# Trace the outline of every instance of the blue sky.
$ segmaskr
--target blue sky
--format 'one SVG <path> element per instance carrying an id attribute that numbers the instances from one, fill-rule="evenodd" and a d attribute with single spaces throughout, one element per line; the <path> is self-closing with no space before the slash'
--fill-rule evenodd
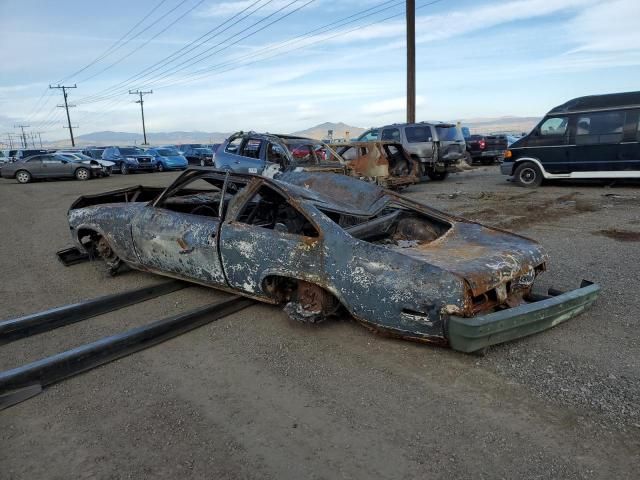
<path id="1" fill-rule="evenodd" d="M 139 109 L 128 89 L 154 89 L 145 99 L 148 131 L 194 130 L 227 132 L 237 130 L 296 131 L 328 120 L 366 127 L 405 119 L 405 34 L 403 1 L 347 0 L 162 0 L 100 2 L 68 0 L 48 1 L 0 0 L 2 71 L 0 78 L 0 133 L 11 132 L 15 123 L 26 123 L 49 139 L 64 138 L 63 110 L 54 106 L 63 100 L 60 90 L 47 90 L 48 83 L 78 84 L 69 94 L 73 124 L 79 124 L 78 134 L 101 130 L 139 131 Z M 575 96 L 639 89 L 640 67 L 640 0 L 445 0 L 417 0 L 417 118 L 450 120 L 509 115 L 537 116 Z M 314 30 L 366 10 L 367 18 L 352 17 L 353 22 L 327 32 Z M 212 34 L 195 43 L 190 51 L 179 50 L 218 26 Z M 119 43 L 115 43 L 147 15 L 151 14 Z M 265 25 L 264 30 L 242 39 Z"/>

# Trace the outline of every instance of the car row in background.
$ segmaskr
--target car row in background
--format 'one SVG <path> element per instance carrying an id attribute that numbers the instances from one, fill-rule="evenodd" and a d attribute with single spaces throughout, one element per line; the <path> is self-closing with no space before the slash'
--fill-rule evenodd
<path id="1" fill-rule="evenodd" d="M 149 148 L 145 150 L 136 146 L 124 147 L 115 146 L 101 147 L 89 147 L 73 149 L 56 150 L 36 149 L 20 149 L 8 152 L 3 152 L 0 163 L 0 176 L 4 178 L 14 178 L 20 183 L 27 183 L 35 179 L 74 177 L 80 180 L 85 180 L 96 177 L 106 177 L 115 172 L 122 174 L 139 171 L 144 172 L 183 170 L 188 167 L 188 162 L 176 146 L 166 146 Z"/>
<path id="2" fill-rule="evenodd" d="M 33 179 L 50 178 L 75 178 L 78 180 L 86 180 L 104 175 L 103 167 L 97 160 L 91 159 L 87 160 L 56 153 L 46 153 L 33 155 L 21 160 L 5 164 L 0 170 L 0 175 L 4 178 L 14 178 L 20 183 L 30 183 Z"/>
<path id="3" fill-rule="evenodd" d="M 182 153 L 188 162 L 190 164 L 204 166 L 213 166 L 213 157 L 216 150 L 204 144 L 183 144 L 176 146 Z"/>

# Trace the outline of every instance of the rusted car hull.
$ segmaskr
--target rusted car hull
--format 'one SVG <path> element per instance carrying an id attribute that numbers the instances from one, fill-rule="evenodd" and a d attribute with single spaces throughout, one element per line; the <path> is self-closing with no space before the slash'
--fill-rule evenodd
<path id="1" fill-rule="evenodd" d="M 407 339 L 444 345 L 463 351 L 471 351 L 540 331 L 578 314 L 596 298 L 598 287 L 543 300 L 531 292 L 536 277 L 546 269 L 547 255 L 536 241 L 448 215 L 398 194 L 343 175 L 287 172 L 277 179 L 207 170 L 188 170 L 157 198 L 151 199 L 155 191 L 141 187 L 82 198 L 75 202 L 68 214 L 73 238 L 80 251 L 94 252 L 116 267 L 121 261 L 135 268 L 214 287 L 270 303 L 286 304 L 297 320 L 315 322 L 334 313 L 340 304 L 355 318 L 373 329 Z M 214 189 L 191 189 L 192 182 L 206 179 Z"/>
<path id="2" fill-rule="evenodd" d="M 389 141 L 353 141 L 332 144 L 328 145 L 333 148 L 341 155 L 351 175 L 368 181 L 372 181 L 382 187 L 397 190 L 419 182 L 419 163 L 411 158 L 404 150 L 401 143 Z"/>

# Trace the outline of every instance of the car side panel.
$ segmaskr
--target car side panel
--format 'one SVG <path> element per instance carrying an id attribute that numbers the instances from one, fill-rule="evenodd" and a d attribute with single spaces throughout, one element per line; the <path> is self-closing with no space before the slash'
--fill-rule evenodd
<path id="1" fill-rule="evenodd" d="M 241 173 L 259 173 L 265 168 L 265 162 L 261 159 L 250 158 L 224 151 L 221 146 L 214 157 L 214 164 L 216 168 Z M 255 169 L 255 171 L 251 171 L 248 169 Z"/>
<path id="2" fill-rule="evenodd" d="M 107 240 L 110 246 L 122 260 L 135 265 L 139 264 L 139 259 L 136 253 L 131 234 L 132 221 L 147 203 L 122 203 L 104 204 L 71 210 L 68 214 L 69 224 L 73 231 L 72 235 L 78 246 L 82 247 L 77 234 L 80 229 L 90 229 L 104 236 Z"/>

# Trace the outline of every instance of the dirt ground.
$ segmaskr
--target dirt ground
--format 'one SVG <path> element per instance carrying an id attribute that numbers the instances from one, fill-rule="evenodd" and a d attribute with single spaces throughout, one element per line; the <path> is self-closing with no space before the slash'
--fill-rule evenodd
<path id="1" fill-rule="evenodd" d="M 640 462 L 640 302 L 637 291 L 640 274 L 640 190 L 637 184 L 552 184 L 531 191 L 512 185 L 493 167 L 481 167 L 438 181 L 411 187 L 404 193 L 443 210 L 539 239 L 552 256 L 548 271 L 541 278 L 541 287 L 576 288 L 582 278 L 602 284 L 602 296 L 588 312 L 549 331 L 491 349 L 482 357 L 376 336 L 346 317 L 317 326 L 292 323 L 279 308 L 265 305 L 254 306 L 165 343 L 50 387 L 43 394 L 0 413 L 0 479 L 136 478 L 295 479 L 524 478 L 636 478 Z M 9 180 L 0 180 L 0 217 L 2 229 L 0 248 L 0 320 L 76 301 L 158 282 L 160 278 L 133 271 L 111 278 L 97 262 L 65 268 L 55 259 L 54 251 L 70 243 L 65 210 L 77 196 L 136 184 L 167 185 L 177 173 L 116 176 L 104 180 L 43 182 L 21 185 Z M 222 292 L 194 286 L 138 305 L 0 347 L 0 371 L 109 335 L 228 296 Z"/>

